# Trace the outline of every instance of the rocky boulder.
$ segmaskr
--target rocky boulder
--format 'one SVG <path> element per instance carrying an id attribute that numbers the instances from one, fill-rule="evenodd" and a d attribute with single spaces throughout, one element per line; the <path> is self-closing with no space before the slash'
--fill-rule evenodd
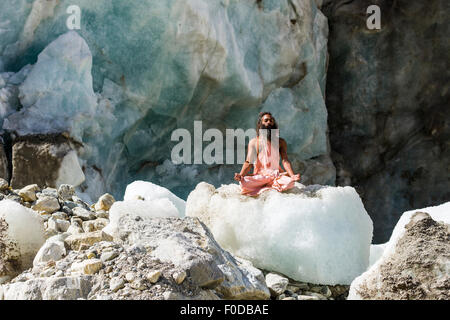
<path id="1" fill-rule="evenodd" d="M 39 217 L 42 225 L 42 239 L 30 255 L 28 265 L 22 264 L 20 270 L 8 276 L 0 287 L 0 299 L 54 299 L 61 300 L 87 299 L 91 300 L 104 299 L 160 300 L 181 299 L 197 300 L 206 299 L 268 299 L 270 294 L 262 272 L 252 266 L 250 262 L 234 257 L 219 246 L 206 226 L 196 218 L 178 218 L 178 212 L 173 205 L 168 212 L 173 213 L 174 217 L 158 216 L 155 211 L 164 209 L 162 200 L 134 200 L 114 202 L 110 209 L 113 217 L 110 223 L 108 206 L 92 206 L 78 198 L 69 184 L 57 189 L 51 188 L 40 189 L 30 184 L 19 195 L 11 188 L 5 190 L 6 196 L 14 196 L 15 201 L 8 200 L 0 201 L 0 205 L 18 206 Z M 19 202 L 32 208 L 41 199 L 51 198 L 61 207 L 60 211 L 48 212 L 44 210 L 37 212 L 24 207 Z M 0 247 L 4 253 L 12 249 Z M 89 212 L 89 220 L 85 219 L 85 212 Z"/>
<path id="2" fill-rule="evenodd" d="M 234 257 L 228 252 L 223 250 L 215 240 L 208 228 L 196 218 L 188 217 L 183 219 L 174 217 L 163 218 L 147 216 L 141 212 L 134 215 L 127 213 L 108 225 L 103 231 L 114 235 L 114 240 L 125 245 L 136 245 L 145 247 L 151 252 L 151 256 L 164 263 L 173 265 L 179 274 L 185 272 L 187 281 L 204 289 L 213 289 L 221 296 L 226 299 L 266 299 L 270 296 L 269 291 L 265 284 L 264 275 L 249 262 Z"/>
<path id="3" fill-rule="evenodd" d="M 21 281 L 6 285 L 0 289 L 3 293 L 3 300 L 74 300 L 86 298 L 92 287 L 91 276 L 72 276 L 68 277 L 61 277 L 47 278 L 49 277 L 31 279 L 27 281 Z"/>
<path id="4" fill-rule="evenodd" d="M 400 236 L 393 239 L 393 243 L 385 249 L 383 256 L 366 272 L 356 279 L 351 285 L 348 299 L 411 300 L 450 300 L 450 279 L 449 275 L 450 257 L 450 228 L 448 223 L 436 221 L 426 212 L 416 211 L 410 218 L 409 222 L 404 226 L 404 230 Z"/>
<path id="5" fill-rule="evenodd" d="M 47 186 L 55 188 L 62 184 L 70 184 L 74 186 L 81 184 L 84 180 L 84 174 L 78 161 L 75 145 L 68 139 L 62 135 L 57 134 L 55 135 L 42 135 L 19 137 L 14 141 L 12 151 L 12 169 L 11 186 L 14 188 L 23 188 L 30 181 L 42 187 Z"/>
<path id="6" fill-rule="evenodd" d="M 4 139 L 0 138 L 0 177 L 6 180 L 9 180 L 10 176 L 9 168 L 9 164 L 8 159 L 6 154 L 4 145 L 3 140 Z"/>

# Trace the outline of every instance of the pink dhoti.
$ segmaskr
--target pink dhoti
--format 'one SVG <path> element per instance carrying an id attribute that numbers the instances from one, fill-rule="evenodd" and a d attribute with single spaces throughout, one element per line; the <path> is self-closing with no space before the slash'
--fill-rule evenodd
<path id="1" fill-rule="evenodd" d="M 240 182 L 241 192 L 243 194 L 251 196 L 256 196 L 269 189 L 274 189 L 280 192 L 290 189 L 294 187 L 294 180 L 285 173 L 280 173 L 276 171 L 271 174 L 257 174 L 248 176 L 244 176 Z"/>

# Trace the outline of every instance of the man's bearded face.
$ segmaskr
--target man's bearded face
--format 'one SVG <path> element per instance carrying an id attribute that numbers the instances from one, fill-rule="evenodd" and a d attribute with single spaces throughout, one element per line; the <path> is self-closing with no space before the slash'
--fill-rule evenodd
<path id="1" fill-rule="evenodd" d="M 267 138 L 270 142 L 271 138 L 272 129 L 276 129 L 275 120 L 271 115 L 267 114 L 266 114 L 262 117 L 261 122 L 261 129 L 265 129 L 267 133 Z M 264 134 L 263 132 L 262 134 Z"/>

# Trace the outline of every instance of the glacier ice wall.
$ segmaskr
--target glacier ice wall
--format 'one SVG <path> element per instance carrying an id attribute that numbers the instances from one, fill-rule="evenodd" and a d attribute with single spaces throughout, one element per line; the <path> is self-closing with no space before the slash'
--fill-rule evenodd
<path id="1" fill-rule="evenodd" d="M 146 180 L 165 186 L 184 199 L 200 180 L 217 185 L 232 182 L 233 172 L 240 170 L 240 165 L 174 165 L 170 160 L 170 151 L 177 142 L 171 140 L 171 133 L 178 128 L 185 128 L 193 133 L 193 120 L 202 120 L 203 129 L 216 128 L 223 132 L 228 128 L 254 128 L 257 114 L 260 110 L 270 110 L 279 121 L 282 136 L 287 140 L 291 159 L 302 161 L 328 154 L 327 145 L 327 113 L 324 100 L 327 60 L 327 20 L 313 0 L 269 0 L 257 1 L 217 0 L 172 0 L 100 1 L 76 0 L 46 1 L 4 0 L 0 7 L 0 74 L 5 75 L 5 87 L 11 87 L 14 103 L 0 101 L 5 111 L 3 129 L 20 134 L 65 131 L 84 145 L 78 152 L 86 178 L 80 189 L 96 198 L 106 191 L 118 198 L 122 195 L 127 184 L 135 180 Z M 70 15 L 66 10 L 71 4 L 81 8 L 80 30 L 69 31 L 66 22 Z M 9 83 L 8 78 L 28 72 L 23 82 Z"/>

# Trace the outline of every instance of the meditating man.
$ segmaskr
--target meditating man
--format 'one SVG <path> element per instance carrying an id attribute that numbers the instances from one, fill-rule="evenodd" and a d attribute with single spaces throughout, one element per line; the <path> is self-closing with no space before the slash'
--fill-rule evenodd
<path id="1" fill-rule="evenodd" d="M 259 115 L 256 129 L 257 137 L 250 140 L 248 147 L 248 151 L 246 160 L 243 165 L 240 173 L 235 173 L 234 179 L 240 183 L 241 193 L 250 196 L 256 196 L 269 189 L 274 189 L 280 192 L 294 187 L 294 182 L 300 180 L 300 174 L 294 174 L 287 156 L 287 144 L 285 140 L 279 137 L 278 125 L 270 112 L 261 112 Z M 253 174 L 247 174 L 253 166 Z M 285 170 L 280 165 L 280 156 L 281 154 L 282 164 Z"/>

